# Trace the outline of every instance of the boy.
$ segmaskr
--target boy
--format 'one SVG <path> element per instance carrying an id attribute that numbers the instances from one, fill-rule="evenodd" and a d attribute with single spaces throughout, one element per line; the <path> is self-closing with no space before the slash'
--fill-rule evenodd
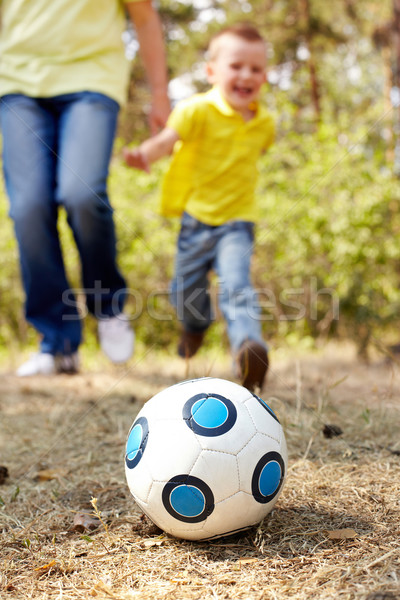
<path id="1" fill-rule="evenodd" d="M 257 103 L 261 87 L 266 80 L 266 53 L 265 42 L 256 28 L 248 24 L 236 24 L 221 31 L 210 40 L 207 76 L 213 87 L 208 92 L 196 95 L 179 103 L 170 115 L 165 129 L 133 150 L 125 149 L 124 156 L 128 165 L 148 171 L 151 163 L 175 150 L 163 184 L 161 206 L 163 215 L 169 216 L 182 215 L 171 298 L 183 327 L 177 353 L 183 357 L 192 357 L 202 344 L 205 332 L 212 319 L 207 277 L 210 270 L 214 268 L 219 278 L 219 304 L 227 324 L 230 343 L 242 384 L 250 390 L 262 387 L 268 367 L 267 348 L 262 338 L 257 299 L 250 281 L 250 262 L 253 246 L 256 213 L 254 191 L 257 175 L 256 162 L 260 155 L 273 141 L 274 129 L 271 115 Z"/>

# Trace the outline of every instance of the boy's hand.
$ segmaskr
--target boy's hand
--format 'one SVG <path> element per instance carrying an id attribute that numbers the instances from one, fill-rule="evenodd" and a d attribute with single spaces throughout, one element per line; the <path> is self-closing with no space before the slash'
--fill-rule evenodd
<path id="1" fill-rule="evenodd" d="M 128 166 L 136 168 L 144 171 L 148 173 L 150 172 L 150 166 L 146 158 L 139 148 L 132 149 L 124 148 L 123 151 L 123 156 L 125 161 Z"/>
<path id="2" fill-rule="evenodd" d="M 173 129 L 166 127 L 156 135 L 145 140 L 137 147 L 132 149 L 125 147 L 123 150 L 123 156 L 127 165 L 144 171 L 148 173 L 150 172 L 150 165 L 157 160 L 162 157 L 169 155 L 173 150 L 174 145 L 178 141 L 179 137 L 177 133 Z"/>

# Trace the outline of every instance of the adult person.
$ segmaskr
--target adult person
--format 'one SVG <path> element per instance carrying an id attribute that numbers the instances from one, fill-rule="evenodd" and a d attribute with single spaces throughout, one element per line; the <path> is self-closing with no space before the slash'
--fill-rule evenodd
<path id="1" fill-rule="evenodd" d="M 125 99 L 129 77 L 129 63 L 125 56 L 122 36 L 128 15 L 134 24 L 152 95 L 150 123 L 153 134 L 165 124 L 169 111 L 164 46 L 160 18 L 149 0 L 4 0 L 1 4 L 2 22 L 0 38 L 0 115 L 3 140 L 3 165 L 6 188 L 19 251 L 22 279 L 26 297 L 25 310 L 27 319 L 41 335 L 40 350 L 16 371 L 19 376 L 77 371 L 79 367 L 78 350 L 82 340 L 82 324 L 65 271 L 57 225 L 60 205 L 64 207 L 80 255 L 82 279 L 88 310 L 97 318 L 100 346 L 113 362 L 125 362 L 133 352 L 134 335 L 123 309 L 126 297 L 126 285 L 116 263 L 116 241 L 113 214 L 107 191 L 107 177 L 119 110 Z"/>

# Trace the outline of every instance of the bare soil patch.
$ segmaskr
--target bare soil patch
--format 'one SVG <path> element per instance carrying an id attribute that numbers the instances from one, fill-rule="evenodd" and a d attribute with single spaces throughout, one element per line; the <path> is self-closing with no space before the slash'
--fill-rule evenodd
<path id="1" fill-rule="evenodd" d="M 0 599 L 76 600 L 85 598 L 110 599 L 261 599 L 340 599 L 387 600 L 400 597 L 400 367 L 397 363 L 385 364 L 380 358 L 368 365 L 357 362 L 351 349 L 330 347 L 322 354 L 274 359 L 262 396 L 279 416 L 286 433 L 290 466 L 287 482 L 275 509 L 260 525 L 239 536 L 210 542 L 194 543 L 170 538 L 151 525 L 136 507 L 125 482 L 123 457 L 127 434 L 137 412 L 148 399 L 162 389 L 188 377 L 211 376 L 232 378 L 228 358 L 200 356 L 187 365 L 178 359 L 154 355 L 135 358 L 127 367 L 91 366 L 80 375 L 19 379 L 4 369 L 0 377 L 0 493 Z M 96 498 L 97 514 L 90 499 Z"/>

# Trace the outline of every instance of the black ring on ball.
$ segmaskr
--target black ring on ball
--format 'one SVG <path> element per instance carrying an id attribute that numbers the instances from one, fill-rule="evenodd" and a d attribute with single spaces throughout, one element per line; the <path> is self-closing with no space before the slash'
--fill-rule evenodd
<path id="1" fill-rule="evenodd" d="M 126 453 L 125 460 L 126 464 L 129 469 L 133 469 L 138 464 L 142 457 L 147 444 L 149 433 L 149 428 L 147 419 L 144 417 L 139 417 L 133 424 L 129 433 L 128 438 L 129 442 L 129 437 L 134 428 L 138 425 L 140 425 L 142 429 L 142 440 L 137 451 L 136 456 L 132 460 L 128 459 L 128 453 Z"/>
<path id="2" fill-rule="evenodd" d="M 278 418 L 272 410 L 260 397 L 253 393 L 252 394 L 265 410 L 279 423 L 280 423 L 279 419 Z"/>
<path id="3" fill-rule="evenodd" d="M 206 520 L 213 511 L 215 507 L 214 498 L 212 491 L 208 485 L 202 480 L 196 477 L 185 474 L 175 476 L 167 482 L 162 491 L 162 501 L 165 508 L 170 515 L 181 522 L 190 523 L 198 523 Z M 177 512 L 173 507 L 170 500 L 171 493 L 178 487 L 182 485 L 192 486 L 200 490 L 204 496 L 205 500 L 204 509 L 201 513 L 192 517 L 183 515 Z"/>
<path id="4" fill-rule="evenodd" d="M 278 452 L 272 451 L 263 455 L 257 464 L 253 474 L 251 487 L 253 496 L 256 501 L 262 504 L 266 504 L 272 500 L 279 492 L 284 480 L 285 474 L 285 464 L 281 455 Z M 259 487 L 259 478 L 264 467 L 271 462 L 276 462 L 279 464 L 281 471 L 281 475 L 279 483 L 275 490 L 270 495 L 263 495 Z"/>
<path id="5" fill-rule="evenodd" d="M 182 415 L 187 425 L 193 432 L 206 437 L 214 437 L 222 435 L 228 432 L 232 428 L 236 421 L 237 417 L 237 411 L 235 406 L 232 401 L 218 394 L 210 393 L 199 393 L 187 400 L 182 410 Z M 222 402 L 226 407 L 228 414 L 227 419 L 219 426 L 210 428 L 199 425 L 195 420 L 192 413 L 192 408 L 195 403 L 202 399 L 206 399 L 209 398 L 214 398 Z"/>

